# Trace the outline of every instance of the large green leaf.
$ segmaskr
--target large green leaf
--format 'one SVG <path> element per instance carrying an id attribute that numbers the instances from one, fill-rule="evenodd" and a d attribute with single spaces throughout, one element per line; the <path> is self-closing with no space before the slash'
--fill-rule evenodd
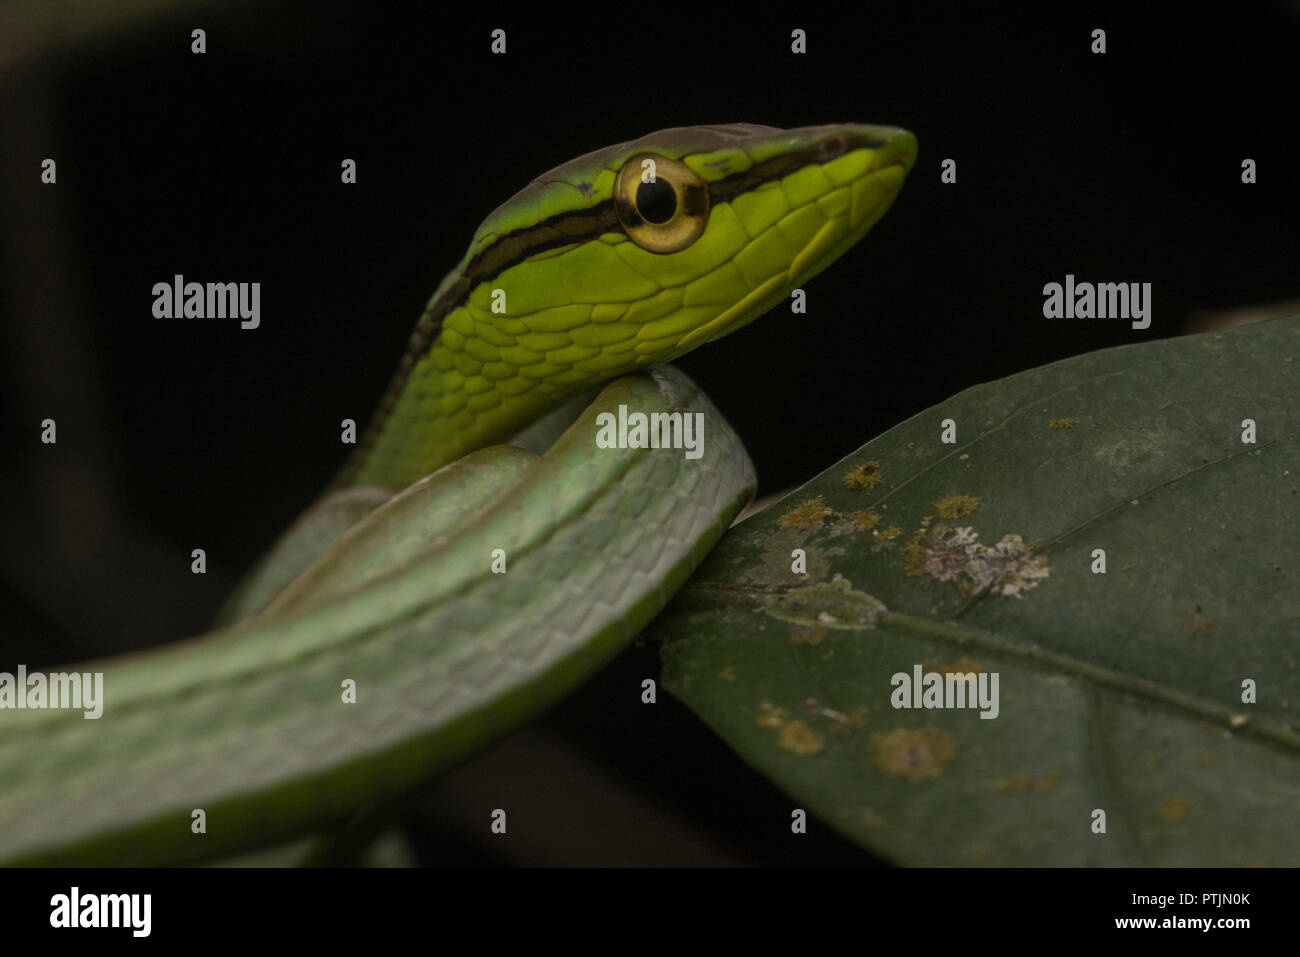
<path id="1" fill-rule="evenodd" d="M 893 861 L 914 864 L 1300 864 L 1300 510 L 1297 423 L 1300 317 L 1240 329 L 1094 352 L 970 389 L 888 431 L 729 534 L 654 628 L 664 639 L 664 683 L 742 755 L 811 813 Z M 972 709 L 897 709 L 891 705 L 892 675 L 925 672 L 999 676 L 999 714 L 988 720 Z M 806 575 L 791 570 L 795 549 L 806 550 Z M 1105 811 L 1106 833 L 1093 833 L 1094 809 Z M 955 422 L 956 443 L 941 442 L 944 421 Z M 1258 703 L 1242 702 L 1247 679 L 1257 686 Z M 1094 549 L 1105 550 L 1106 573 L 1095 573 Z M 1255 422 L 1256 442 L 1243 442 L 1246 418 Z"/>

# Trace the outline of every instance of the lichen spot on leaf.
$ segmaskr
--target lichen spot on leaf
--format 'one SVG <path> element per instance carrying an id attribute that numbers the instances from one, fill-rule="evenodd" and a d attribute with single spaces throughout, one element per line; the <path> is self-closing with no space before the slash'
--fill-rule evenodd
<path id="1" fill-rule="evenodd" d="M 826 506 L 821 496 L 806 500 L 779 516 L 777 523 L 781 528 L 808 529 L 820 527 L 833 510 Z"/>
<path id="2" fill-rule="evenodd" d="M 879 461 L 871 461 L 851 468 L 843 477 L 844 484 L 851 489 L 860 489 L 878 486 L 883 480 Z"/>
<path id="3" fill-rule="evenodd" d="M 885 604 L 869 594 L 853 590 L 850 581 L 840 578 L 828 583 L 820 583 L 794 589 L 783 594 L 767 596 L 765 612 L 772 617 L 809 627 L 819 626 L 832 629 L 858 630 L 875 628 L 878 622 L 887 612 Z"/>
<path id="4" fill-rule="evenodd" d="M 937 777 L 956 754 L 951 733 L 933 727 L 917 729 L 899 728 L 884 734 L 872 735 L 870 748 L 873 761 L 882 772 L 889 776 L 914 781 Z"/>
<path id="5" fill-rule="evenodd" d="M 933 503 L 939 518 L 959 518 L 970 514 L 977 510 L 980 504 L 980 500 L 974 496 L 964 495 L 952 495 Z"/>

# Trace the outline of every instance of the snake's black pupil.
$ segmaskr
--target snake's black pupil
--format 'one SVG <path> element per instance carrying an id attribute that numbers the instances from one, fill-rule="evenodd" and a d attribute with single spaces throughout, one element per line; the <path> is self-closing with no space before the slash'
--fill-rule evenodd
<path id="1" fill-rule="evenodd" d="M 676 210 L 676 198 L 672 187 L 661 177 L 657 177 L 655 183 L 641 182 L 638 187 L 636 197 L 636 207 L 642 217 L 649 223 L 662 224 L 671 219 Z"/>

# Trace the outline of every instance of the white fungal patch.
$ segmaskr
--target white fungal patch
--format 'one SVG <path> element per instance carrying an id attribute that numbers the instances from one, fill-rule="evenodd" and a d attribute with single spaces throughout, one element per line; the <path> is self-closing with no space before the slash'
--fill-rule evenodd
<path id="1" fill-rule="evenodd" d="M 921 570 L 932 580 L 944 582 L 955 580 L 964 591 L 975 593 L 988 592 L 1017 598 L 1049 576 L 1050 572 L 1047 556 L 1035 554 L 1032 545 L 1025 543 L 1019 534 L 1007 534 L 991 548 L 979 542 L 977 534 L 970 527 L 952 528 L 937 526 L 921 544 Z"/>

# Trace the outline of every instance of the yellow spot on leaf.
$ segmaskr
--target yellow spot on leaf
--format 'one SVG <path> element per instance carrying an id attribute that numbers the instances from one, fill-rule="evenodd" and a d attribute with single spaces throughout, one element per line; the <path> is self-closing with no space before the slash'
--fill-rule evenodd
<path id="1" fill-rule="evenodd" d="M 845 485 L 851 489 L 858 489 L 874 487 L 880 484 L 883 478 L 880 472 L 880 462 L 872 461 L 852 468 L 845 474 L 843 480 Z"/>
<path id="2" fill-rule="evenodd" d="M 920 576 L 925 573 L 926 553 L 926 546 L 923 541 L 925 533 L 923 529 L 918 531 L 904 548 L 903 553 L 903 561 L 905 574 L 909 576 Z"/>
<path id="3" fill-rule="evenodd" d="M 896 525 L 892 525 L 876 533 L 877 537 L 886 540 L 891 540 L 897 537 L 901 532 L 901 528 Z"/>
<path id="4" fill-rule="evenodd" d="M 990 847 L 984 842 L 978 841 L 970 844 L 968 850 L 971 857 L 976 860 L 983 860 L 990 852 Z"/>
<path id="5" fill-rule="evenodd" d="M 953 495 L 940 500 L 934 503 L 938 517 L 943 518 L 959 518 L 973 513 L 979 506 L 980 502 L 978 498 L 967 495 Z"/>
<path id="6" fill-rule="evenodd" d="M 734 682 L 736 679 L 735 669 L 731 666 L 726 666 L 718 672 L 717 677 L 728 682 Z"/>
<path id="7" fill-rule="evenodd" d="M 1077 422 L 1076 418 L 1065 417 L 1049 421 L 1049 427 L 1055 430 L 1071 429 Z"/>
<path id="8" fill-rule="evenodd" d="M 1205 618 L 1198 616 L 1194 616 L 1191 621 L 1189 627 L 1189 637 L 1195 638 L 1209 633 L 1213 628 L 1215 623 L 1214 620 Z"/>
<path id="9" fill-rule="evenodd" d="M 1017 774 L 1009 777 L 1000 779 L 997 783 L 999 790 L 1009 793 L 1021 794 L 1028 791 L 1030 787 L 1030 782 L 1028 777 L 1023 774 Z"/>
<path id="10" fill-rule="evenodd" d="M 1158 808 L 1158 813 L 1162 820 L 1172 823 L 1182 820 L 1186 816 L 1188 807 L 1186 800 L 1179 796 L 1173 796 L 1161 803 Z"/>
<path id="11" fill-rule="evenodd" d="M 780 747 L 799 755 L 815 754 L 823 750 L 824 744 L 824 738 L 802 721 L 790 721 L 782 726 L 778 741 Z"/>
<path id="12" fill-rule="evenodd" d="M 1062 778 L 1061 772 L 1056 770 L 1049 770 L 1043 774 L 1036 786 L 1036 790 L 1040 792 L 1049 792 L 1054 790 L 1059 784 Z"/>
<path id="13" fill-rule="evenodd" d="M 849 517 L 858 531 L 867 531 L 876 527 L 880 520 L 879 515 L 870 508 L 850 513 Z"/>
<path id="14" fill-rule="evenodd" d="M 912 780 L 921 780 L 938 776 L 942 770 L 954 757 L 955 751 L 952 735 L 935 727 L 919 729 L 896 729 L 887 733 L 872 735 L 870 745 L 871 755 L 878 768 L 887 775 Z"/>
<path id="15" fill-rule="evenodd" d="M 978 674 L 984 671 L 983 663 L 977 659 L 966 657 L 961 657 L 949 664 L 944 664 L 935 658 L 927 658 L 922 661 L 923 669 L 927 671 L 936 671 L 946 674 L 962 674 L 973 673 Z"/>
<path id="16" fill-rule="evenodd" d="M 832 510 L 825 506 L 822 496 L 807 500 L 794 507 L 778 518 L 778 525 L 786 528 L 807 529 L 821 526 L 826 516 L 831 514 Z"/>
<path id="17" fill-rule="evenodd" d="M 824 638 L 826 630 L 825 626 L 820 624 L 806 627 L 792 627 L 790 639 L 792 643 L 800 644 L 819 645 Z"/>
<path id="18" fill-rule="evenodd" d="M 861 818 L 861 823 L 864 828 L 872 829 L 885 827 L 887 822 L 885 817 L 868 808 L 863 811 Z"/>

